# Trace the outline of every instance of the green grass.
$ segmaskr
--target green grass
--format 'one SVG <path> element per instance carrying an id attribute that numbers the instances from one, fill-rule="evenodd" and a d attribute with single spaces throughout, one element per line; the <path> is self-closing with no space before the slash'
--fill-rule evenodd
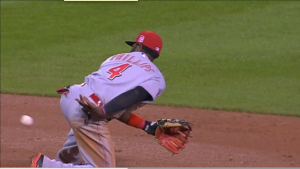
<path id="1" fill-rule="evenodd" d="M 134 39 L 141 30 L 150 30 L 158 32 L 164 40 L 164 46 L 160 58 L 155 62 L 164 74 L 167 84 L 166 92 L 156 100 L 155 104 L 213 109 L 217 109 L 300 116 L 300 19 L 300 3 L 293 1 L 282 2 L 278 1 L 240 1 L 161 1 L 119 2 L 86 2 L 30 1 L 1 1 L 1 93 L 10 93 L 56 96 L 55 89 L 61 86 L 76 83 L 81 83 L 86 75 L 93 71 L 97 70 L 102 61 L 111 55 L 121 52 L 129 51 L 129 47 L 123 41 Z"/>

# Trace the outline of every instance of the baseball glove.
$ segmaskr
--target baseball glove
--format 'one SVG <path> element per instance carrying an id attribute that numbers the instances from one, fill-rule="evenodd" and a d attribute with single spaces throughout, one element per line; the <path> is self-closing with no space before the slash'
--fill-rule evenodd
<path id="1" fill-rule="evenodd" d="M 157 127 L 155 133 L 155 137 L 156 141 L 157 141 L 168 150 L 174 154 L 178 154 L 180 149 L 184 149 L 186 144 L 189 142 L 189 138 L 192 130 L 191 125 L 190 123 L 183 120 L 175 119 L 160 119 L 156 121 L 157 123 Z"/>

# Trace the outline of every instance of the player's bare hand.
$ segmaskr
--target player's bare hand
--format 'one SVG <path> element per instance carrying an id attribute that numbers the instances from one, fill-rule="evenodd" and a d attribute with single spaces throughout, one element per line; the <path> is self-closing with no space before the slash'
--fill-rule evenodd
<path id="1" fill-rule="evenodd" d="M 83 108 L 82 109 L 84 112 L 88 114 L 89 118 L 89 120 L 96 121 L 98 121 L 105 118 L 102 109 L 92 102 L 90 101 L 89 100 L 87 97 L 80 95 L 79 98 L 75 99 Z"/>

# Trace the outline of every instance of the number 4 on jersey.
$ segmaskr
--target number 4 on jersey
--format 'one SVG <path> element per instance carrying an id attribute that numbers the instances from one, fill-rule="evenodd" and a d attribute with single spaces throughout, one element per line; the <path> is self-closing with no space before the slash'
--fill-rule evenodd
<path id="1" fill-rule="evenodd" d="M 107 72 L 111 74 L 107 77 L 111 80 L 112 80 L 116 78 L 117 77 L 118 77 L 122 76 L 122 72 L 123 72 L 132 65 L 128 63 L 124 63 L 126 64 L 122 64 L 118 66 L 110 68 Z"/>

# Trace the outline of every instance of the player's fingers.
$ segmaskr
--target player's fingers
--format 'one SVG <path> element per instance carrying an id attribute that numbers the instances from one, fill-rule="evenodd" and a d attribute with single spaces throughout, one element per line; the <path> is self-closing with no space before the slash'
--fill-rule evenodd
<path id="1" fill-rule="evenodd" d="M 79 96 L 81 101 L 84 102 L 83 97 L 81 94 Z"/>
<path id="2" fill-rule="evenodd" d="M 81 106 L 85 106 L 85 103 L 79 99 L 75 99 Z"/>
<path id="3" fill-rule="evenodd" d="M 79 99 L 77 98 L 75 99 L 79 104 L 83 106 L 85 104 L 83 100 L 81 95 L 79 95 Z"/>
<path id="4" fill-rule="evenodd" d="M 85 97 L 86 96 L 80 95 L 80 99 L 81 103 L 86 105 L 87 107 L 88 105 L 89 100 Z"/>
<path id="5" fill-rule="evenodd" d="M 87 97 L 83 96 L 83 98 L 84 102 L 88 105 L 86 106 L 93 107 L 95 106 L 95 104 L 89 101 Z"/>
<path id="6" fill-rule="evenodd" d="M 80 99 L 75 99 L 85 110 L 89 111 L 91 108 L 86 102 L 82 96 L 80 94 Z"/>
<path id="7" fill-rule="evenodd" d="M 93 111 L 91 111 L 94 107 L 98 107 L 96 105 L 88 100 L 88 98 L 82 95 L 78 96 L 81 98 L 79 99 L 75 99 L 84 109 L 88 111 L 93 113 Z"/>

